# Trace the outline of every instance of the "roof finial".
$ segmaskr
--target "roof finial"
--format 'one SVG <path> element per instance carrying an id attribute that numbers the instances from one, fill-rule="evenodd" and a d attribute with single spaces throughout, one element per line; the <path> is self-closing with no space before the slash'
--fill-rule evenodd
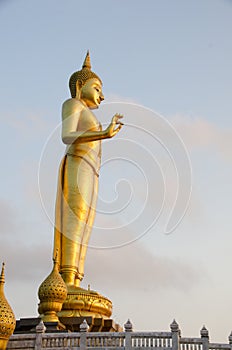
<path id="1" fill-rule="evenodd" d="M 5 268 L 5 264 L 3 261 L 2 266 L 2 268 L 0 278 L 0 284 L 6 283 L 5 282 L 5 273 L 4 272 Z"/>
<path id="2" fill-rule="evenodd" d="M 89 50 L 87 50 L 87 53 L 83 64 L 82 69 L 85 68 L 89 69 L 90 70 L 91 70 L 91 66 L 90 57 Z"/>
<path id="3" fill-rule="evenodd" d="M 57 263 L 58 263 L 58 249 L 57 247 L 55 255 L 53 259 L 54 264 Z"/>
<path id="4" fill-rule="evenodd" d="M 3 261 L 2 266 L 2 268 L 0 276 L 0 349 L 5 350 L 7 347 L 8 340 L 13 333 L 14 329 L 15 329 L 16 322 L 14 314 L 5 296 L 4 291 L 5 274 L 4 271 L 5 267 L 5 263 Z"/>
<path id="5" fill-rule="evenodd" d="M 48 277 L 42 282 L 39 288 L 38 294 L 40 301 L 38 310 L 40 314 L 41 319 L 45 322 L 58 322 L 59 320 L 57 314 L 61 309 L 64 302 L 67 296 L 67 288 L 65 283 L 60 274 L 58 269 L 57 254 L 58 249 L 54 258 L 53 259 L 54 265 L 52 270 Z"/>

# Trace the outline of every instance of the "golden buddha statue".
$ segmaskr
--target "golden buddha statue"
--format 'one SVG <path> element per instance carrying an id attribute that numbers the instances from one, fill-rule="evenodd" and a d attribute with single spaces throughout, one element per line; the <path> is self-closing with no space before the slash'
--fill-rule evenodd
<path id="1" fill-rule="evenodd" d="M 92 110 L 98 108 L 101 102 L 104 98 L 102 91 L 102 84 L 101 80 L 91 69 L 89 51 L 87 53 L 82 69 L 71 76 L 69 83 L 72 98 L 64 102 L 62 109 L 62 140 L 67 146 L 65 154 L 60 166 L 58 182 L 55 219 L 54 254 L 58 251 L 58 259 L 59 269 L 63 279 L 68 287 L 79 287 L 81 281 L 84 275 L 84 265 L 87 248 L 94 220 L 98 189 L 98 182 L 101 154 L 101 140 L 114 137 L 119 131 L 123 125 L 121 121 L 122 116 L 118 114 L 114 115 L 108 127 L 104 131 Z"/>

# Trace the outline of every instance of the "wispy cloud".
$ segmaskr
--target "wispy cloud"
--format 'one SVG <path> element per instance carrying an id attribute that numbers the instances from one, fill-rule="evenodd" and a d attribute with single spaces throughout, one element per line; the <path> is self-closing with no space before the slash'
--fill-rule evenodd
<path id="1" fill-rule="evenodd" d="M 167 289 L 174 290 L 188 290 L 202 282 L 202 276 L 207 274 L 203 271 L 199 272 L 190 262 L 184 261 L 180 258 L 173 258 L 165 256 L 161 256 L 155 252 L 156 248 L 154 246 L 154 254 L 150 253 L 140 240 L 130 244 L 114 249 L 89 249 L 86 264 L 86 276 L 89 281 L 92 281 L 98 285 L 106 285 L 110 279 L 110 288 L 119 289 L 123 288 L 127 290 L 143 290 L 145 286 L 159 290 Z M 133 236 L 125 229 L 123 231 L 124 239 L 128 241 L 132 240 Z M 109 232 L 105 232 L 105 236 L 109 235 Z M 138 281 L 142 281 L 141 285 Z"/>
<path id="2" fill-rule="evenodd" d="M 203 150 L 211 150 L 222 157 L 225 160 L 230 163 L 232 162 L 232 129 L 225 128 L 219 127 L 219 126 L 200 117 L 196 118 L 192 118 L 188 116 L 177 115 L 171 118 L 172 123 L 179 133 L 183 139 L 189 151 L 196 150 L 202 151 Z"/>
<path id="3" fill-rule="evenodd" d="M 10 203 L 11 202 L 1 199 L 0 200 L 0 213 L 1 231 L 1 236 L 3 235 L 7 235 L 10 231 L 14 230 L 16 226 L 15 221 L 15 211 L 13 207 Z"/>

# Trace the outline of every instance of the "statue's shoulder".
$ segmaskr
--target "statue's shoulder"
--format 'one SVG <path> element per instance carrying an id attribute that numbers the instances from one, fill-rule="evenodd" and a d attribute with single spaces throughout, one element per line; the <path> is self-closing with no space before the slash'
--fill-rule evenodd
<path id="1" fill-rule="evenodd" d="M 66 100 L 63 104 L 64 105 L 79 105 L 83 106 L 83 105 L 80 100 L 79 100 L 76 98 L 70 98 Z"/>
<path id="2" fill-rule="evenodd" d="M 63 103 L 62 110 L 62 114 L 65 115 L 76 112 L 79 112 L 84 109 L 84 105 L 78 100 L 75 98 L 71 98 L 67 100 Z"/>

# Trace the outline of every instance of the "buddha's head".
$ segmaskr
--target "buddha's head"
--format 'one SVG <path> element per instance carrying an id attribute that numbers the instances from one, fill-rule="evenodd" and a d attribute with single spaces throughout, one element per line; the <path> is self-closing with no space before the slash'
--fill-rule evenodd
<path id="1" fill-rule="evenodd" d="M 95 73 L 91 71 L 91 67 L 89 51 L 88 51 L 81 70 L 73 73 L 70 78 L 69 82 L 69 86 L 72 98 L 83 99 L 87 103 L 88 107 L 93 108 L 97 108 L 101 101 L 105 99 L 102 93 L 102 82 L 100 78 Z"/>

